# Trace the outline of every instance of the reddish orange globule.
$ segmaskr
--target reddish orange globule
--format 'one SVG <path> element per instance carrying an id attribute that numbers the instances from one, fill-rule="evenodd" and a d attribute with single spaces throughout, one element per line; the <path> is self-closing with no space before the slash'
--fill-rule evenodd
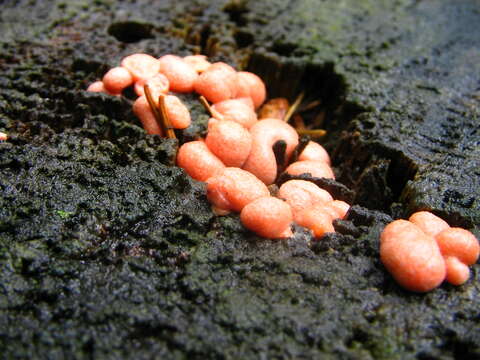
<path id="1" fill-rule="evenodd" d="M 282 121 L 277 119 L 263 119 L 254 124 L 250 130 L 252 137 L 252 148 L 250 154 L 243 167 L 243 168 L 256 176 L 266 184 L 269 185 L 273 183 L 277 176 L 277 164 L 275 155 L 273 151 L 272 147 L 277 141 L 282 140 L 286 142 L 286 157 L 288 160 L 298 143 L 298 135 L 294 128 Z"/>
<path id="2" fill-rule="evenodd" d="M 213 176 L 219 175 L 224 171 L 225 166 L 208 148 L 204 141 L 194 141 L 183 144 L 179 149 L 177 155 L 177 165 L 182 168 L 193 178 L 200 181 L 205 181 Z"/>
<path id="3" fill-rule="evenodd" d="M 218 175 L 211 177 L 207 180 L 207 198 L 216 208 L 228 211 L 231 210 L 238 212 L 242 210 L 246 205 L 259 198 L 270 195 L 268 188 L 260 180 L 250 173 L 241 169 L 231 167 L 225 169 Z"/>
<path id="4" fill-rule="evenodd" d="M 152 77 L 158 73 L 160 69 L 160 62 L 155 58 L 147 54 L 137 53 L 139 54 L 133 54 L 122 59 L 121 66 L 127 69 L 133 77 L 133 81 L 137 81 L 141 79 L 147 79 Z"/>
<path id="5" fill-rule="evenodd" d="M 408 290 L 418 292 L 426 292 L 435 288 L 441 284 L 445 278 L 446 274 L 446 265 L 441 253 L 434 239 L 424 233 L 421 229 L 411 222 L 404 220 L 396 220 L 385 227 L 381 235 L 380 256 L 383 264 L 401 286 Z"/>
<path id="6" fill-rule="evenodd" d="M 285 202 L 275 197 L 267 196 L 255 200 L 246 205 L 241 212 L 240 217 L 242 224 L 248 229 L 263 237 L 270 238 L 285 238 L 293 235 L 290 228 L 293 218 L 290 206 Z"/>
<path id="7" fill-rule="evenodd" d="M 177 56 L 168 54 L 163 56 L 159 59 L 160 67 L 160 72 L 168 78 L 170 86 L 170 90 L 174 92 L 186 93 L 193 91 L 195 82 L 198 78 L 198 74 L 192 66 L 181 58 Z"/>

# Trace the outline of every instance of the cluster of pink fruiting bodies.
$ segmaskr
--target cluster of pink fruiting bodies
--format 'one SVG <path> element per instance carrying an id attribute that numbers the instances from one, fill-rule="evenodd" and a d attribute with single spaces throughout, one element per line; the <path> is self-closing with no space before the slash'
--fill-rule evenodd
<path id="1" fill-rule="evenodd" d="M 382 262 L 400 285 L 409 290 L 419 292 L 425 292 L 433 289 L 441 284 L 445 280 L 454 285 L 461 285 L 467 281 L 470 273 L 467 265 L 473 265 L 479 257 L 480 249 L 478 241 L 472 233 L 464 229 L 456 227 L 451 227 L 442 219 L 425 210 L 412 214 L 408 220 L 397 220 L 387 225 L 381 235 L 380 253 Z"/>
<path id="2" fill-rule="evenodd" d="M 146 54 L 134 54 L 123 59 L 120 67 L 116 67 L 107 72 L 102 80 L 89 85 L 88 91 L 99 91 L 119 96 L 125 88 L 133 85 L 138 97 L 132 107 L 147 133 L 166 136 L 167 129 L 158 122 L 148 98 L 147 88 L 156 107 L 162 107 L 169 126 L 182 130 L 191 124 L 189 111 L 177 96 L 169 95 L 169 91 L 179 93 L 196 92 L 214 105 L 206 105 L 211 115 L 206 138 L 185 143 L 178 149 L 177 164 L 193 178 L 207 183 L 207 197 L 216 213 L 223 216 L 231 211 L 239 212 L 241 221 L 245 227 L 266 238 L 284 238 L 292 236 L 291 226 L 293 222 L 310 229 L 316 238 L 334 230 L 333 220 L 344 218 L 349 208 L 347 203 L 333 199 L 329 193 L 311 182 L 300 180 L 291 180 L 284 183 L 274 197 L 267 186 L 274 183 L 281 169 L 293 176 L 307 173 L 319 178 L 334 178 L 328 154 L 318 143 L 310 141 L 293 164 L 289 160 L 300 141 L 297 131 L 282 119 L 272 118 L 257 118 L 256 111 L 266 99 L 266 88 L 261 79 L 253 73 L 237 71 L 225 63 L 209 63 L 205 56 L 195 55 L 182 58 L 174 55 L 166 55 L 158 59 Z M 381 258 L 386 267 L 403 287 L 413 291 L 429 291 L 445 280 L 457 285 L 467 281 L 469 274 L 468 266 L 478 259 L 478 241 L 468 231 L 450 227 L 442 220 L 429 213 L 421 212 L 413 215 L 410 221 L 398 220 L 386 227 L 381 238 Z M 285 143 L 285 163 L 279 164 L 272 148 L 279 140 Z M 433 232 L 429 230 L 432 225 L 439 231 Z"/>
<path id="3" fill-rule="evenodd" d="M 350 206 L 344 202 L 333 199 L 328 192 L 309 182 L 300 180 L 291 180 L 281 186 L 276 197 L 271 196 L 267 185 L 273 184 L 278 175 L 277 162 L 272 146 L 281 139 L 286 143 L 285 166 L 299 142 L 299 136 L 294 128 L 281 119 L 269 118 L 258 120 L 256 111 L 266 99 L 266 89 L 262 80 L 251 72 L 238 72 L 226 63 L 209 63 L 205 57 L 200 55 L 183 57 L 165 55 L 158 59 L 146 54 L 134 54 L 123 59 L 120 66 L 109 70 L 100 81 L 91 84 L 87 90 L 105 92 L 117 96 L 127 87 L 133 85 L 138 96 L 132 107 L 148 134 L 165 135 L 155 117 L 144 90 L 146 84 L 158 107 L 163 97 L 166 114 L 173 128 L 183 129 L 189 126 L 191 121 L 188 110 L 177 97 L 167 92 L 185 93 L 195 91 L 213 104 L 206 138 L 185 143 L 178 149 L 177 162 L 192 178 L 207 183 L 207 196 L 217 214 L 226 214 L 231 211 L 240 212 L 241 222 L 249 229 L 264 237 L 281 238 L 292 236 L 291 225 L 293 221 L 312 230 L 316 238 L 333 231 L 333 219 L 344 217 Z M 285 169 L 291 175 L 309 173 L 316 177 L 334 178 L 328 154 L 318 143 L 309 142 L 296 161 Z"/>

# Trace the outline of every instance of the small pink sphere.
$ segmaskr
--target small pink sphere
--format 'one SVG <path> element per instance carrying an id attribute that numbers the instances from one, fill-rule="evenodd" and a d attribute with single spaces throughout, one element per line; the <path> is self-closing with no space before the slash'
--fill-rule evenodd
<path id="1" fill-rule="evenodd" d="M 313 177 L 335 179 L 334 174 L 332 170 L 328 164 L 323 161 L 304 160 L 302 161 L 298 161 L 291 164 L 287 167 L 286 172 L 291 175 L 296 175 L 309 174 Z"/>
<path id="2" fill-rule="evenodd" d="M 212 103 L 216 103 L 225 100 L 235 98 L 237 90 L 235 70 L 228 65 L 223 63 L 216 63 L 213 64 L 197 78 L 194 85 L 195 91 L 203 96 Z"/>
<path id="3" fill-rule="evenodd" d="M 122 59 L 121 66 L 127 69 L 133 77 L 133 81 L 137 81 L 141 79 L 147 79 L 154 76 L 159 72 L 160 68 L 160 62 L 155 58 L 147 54 L 137 53 L 138 54 L 133 54 Z"/>
<path id="4" fill-rule="evenodd" d="M 286 157 L 288 160 L 298 143 L 298 134 L 293 127 L 283 121 L 276 119 L 262 119 L 254 124 L 250 129 L 252 137 L 252 148 L 249 156 L 243 167 L 243 168 L 256 176 L 266 184 L 269 185 L 273 183 L 277 176 L 277 165 L 275 156 L 272 147 L 277 141 L 281 140 L 285 141 L 287 145 L 286 150 Z"/>
<path id="5" fill-rule="evenodd" d="M 467 265 L 471 265 L 475 263 L 479 257 L 480 251 L 480 246 L 478 241 L 474 235 L 470 231 L 460 228 L 452 227 L 454 228 L 448 228 L 442 231 L 435 236 L 438 245 L 443 256 L 450 256 L 458 258 L 459 260 Z"/>
<path id="6" fill-rule="evenodd" d="M 330 158 L 328 152 L 319 144 L 313 141 L 309 141 L 307 145 L 303 151 L 301 153 L 298 158 L 299 161 L 307 160 L 322 161 L 329 165 L 331 164 Z"/>
<path id="7" fill-rule="evenodd" d="M 266 88 L 264 82 L 257 75 L 250 72 L 243 71 L 237 73 L 237 97 L 248 97 L 252 98 L 255 108 L 258 108 L 265 101 L 266 97 Z"/>
<path id="8" fill-rule="evenodd" d="M 191 55 L 183 58 L 185 62 L 192 66 L 192 67 L 198 74 L 202 73 L 208 69 L 211 65 L 211 63 L 206 59 L 208 58 L 204 55 Z"/>
<path id="9" fill-rule="evenodd" d="M 192 92 L 194 88 L 194 84 L 198 76 L 198 75 L 194 68 L 189 64 L 179 57 L 174 55 L 164 55 L 159 59 L 160 65 L 160 72 L 164 74 L 168 78 L 170 85 L 170 90 L 174 92 L 178 92 L 183 93 Z"/>
<path id="10" fill-rule="evenodd" d="M 293 220 L 292 212 L 290 206 L 285 202 L 277 198 L 268 196 L 270 197 L 263 197 L 253 201 L 244 207 L 240 215 L 241 222 L 246 228 L 265 238 L 283 238 L 292 236 L 290 226 Z"/>
<path id="11" fill-rule="evenodd" d="M 131 74 L 126 68 L 122 67 L 114 67 L 107 72 L 104 76 L 102 80 L 106 90 L 111 93 L 115 94 L 119 94 L 127 87 L 133 84 L 133 79 Z"/>
<path id="12" fill-rule="evenodd" d="M 86 91 L 91 92 L 100 92 L 107 93 L 107 90 L 106 90 L 102 81 L 96 81 L 89 85 Z"/>
<path id="13" fill-rule="evenodd" d="M 214 207 L 221 210 L 226 211 L 232 210 L 238 212 L 242 210 L 245 206 L 256 199 L 270 195 L 268 188 L 260 180 L 250 173 L 241 169 L 233 167 L 226 167 L 224 171 L 216 176 L 212 177 L 207 180 L 207 197 Z"/>
<path id="14" fill-rule="evenodd" d="M 177 165 L 182 168 L 193 178 L 200 181 L 206 181 L 211 177 L 216 176 L 221 174 L 225 168 L 224 164 L 209 150 L 204 141 L 192 141 L 183 144 L 179 149 L 177 155 Z"/>
<path id="15" fill-rule="evenodd" d="M 215 103 L 212 107 L 213 109 L 221 114 L 224 120 L 230 120 L 236 122 L 249 129 L 257 122 L 257 116 L 255 112 L 243 101 L 236 99 L 230 99 Z"/>
<path id="16" fill-rule="evenodd" d="M 184 129 L 191 125 L 191 118 L 190 113 L 188 109 L 178 97 L 173 95 L 166 95 L 165 98 L 165 107 L 167 116 L 170 121 L 173 128 L 178 129 Z"/>
<path id="17" fill-rule="evenodd" d="M 450 227 L 447 222 L 435 215 L 427 211 L 420 211 L 416 212 L 410 216 L 409 221 L 413 223 L 419 227 L 426 234 L 432 236 L 436 236 L 440 232 Z"/>
<path id="18" fill-rule="evenodd" d="M 329 203 L 333 201 L 332 197 L 326 190 L 322 189 L 313 183 L 305 180 L 290 180 L 281 185 L 278 193 L 278 197 L 284 199 L 291 206 L 294 213 L 296 213 L 300 211 L 311 207 L 318 203 Z"/>
<path id="19" fill-rule="evenodd" d="M 249 155 L 251 148 L 252 141 L 250 133 L 241 125 L 233 121 L 225 120 L 217 120 L 212 118 L 209 123 L 207 136 L 205 141 L 210 150 L 228 167 L 241 167 L 244 163 Z"/>
<path id="20" fill-rule="evenodd" d="M 147 134 L 158 135 L 162 136 L 163 134 L 162 130 L 160 126 L 157 122 L 152 112 L 149 104 L 145 96 L 141 96 L 137 98 L 133 105 L 133 111 L 138 118 L 139 118 L 141 122 L 143 127 L 147 133 Z"/>
<path id="21" fill-rule="evenodd" d="M 446 280 L 450 283 L 457 286 L 461 285 L 468 280 L 470 276 L 470 272 L 468 266 L 455 257 L 445 257 L 446 270 L 447 272 L 446 276 Z"/>
<path id="22" fill-rule="evenodd" d="M 295 220 L 299 225 L 311 230 L 316 238 L 319 238 L 326 234 L 326 233 L 335 232 L 333 225 L 332 210 L 323 204 L 316 204 L 316 205 L 302 210 L 295 214 Z"/>

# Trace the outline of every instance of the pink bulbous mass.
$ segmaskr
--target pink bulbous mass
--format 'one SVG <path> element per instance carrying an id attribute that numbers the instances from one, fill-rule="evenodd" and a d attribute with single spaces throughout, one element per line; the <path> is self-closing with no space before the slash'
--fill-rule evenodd
<path id="1" fill-rule="evenodd" d="M 328 152 L 319 144 L 315 142 L 311 141 L 310 141 L 305 148 L 301 153 L 298 158 L 299 161 L 307 160 L 322 161 L 329 165 L 331 164 L 331 161 Z"/>
<path id="2" fill-rule="evenodd" d="M 257 75 L 250 72 L 243 71 L 237 73 L 237 97 L 250 97 L 254 103 L 254 107 L 257 108 L 265 101 L 266 97 L 266 88 L 264 82 Z"/>
<path id="3" fill-rule="evenodd" d="M 185 93 L 193 91 L 195 82 L 198 77 L 196 70 L 188 63 L 180 57 L 173 55 L 165 55 L 159 58 L 160 68 L 160 72 L 166 76 L 169 81 L 171 91 L 176 92 Z"/>
<path id="4" fill-rule="evenodd" d="M 195 91 L 206 98 L 210 102 L 215 103 L 226 100 L 231 99 L 236 97 L 237 93 L 236 74 L 235 70 L 228 65 L 223 63 L 214 63 L 196 79 L 194 86 Z"/>
<path id="5" fill-rule="evenodd" d="M 302 180 L 290 180 L 282 184 L 277 195 L 288 203 L 291 207 L 294 213 L 296 213 L 304 209 L 309 208 L 318 203 L 328 203 L 333 201 L 332 196 L 327 191 L 308 181 Z"/>
<path id="6" fill-rule="evenodd" d="M 177 155 L 177 165 L 182 168 L 193 178 L 200 181 L 207 181 L 210 177 L 219 175 L 224 171 L 225 166 L 208 148 L 204 141 L 199 140 L 185 143 L 179 148 Z"/>
<path id="7" fill-rule="evenodd" d="M 125 68 L 129 71 L 133 78 L 135 82 L 141 79 L 145 80 L 152 77 L 158 73 L 160 69 L 160 62 L 155 58 L 147 54 L 138 53 L 127 56 L 121 60 L 121 66 Z"/>
<path id="8" fill-rule="evenodd" d="M 217 208 L 226 211 L 234 211 L 239 212 L 248 204 L 256 199 L 270 195 L 268 188 L 260 180 L 250 173 L 238 168 L 231 167 L 226 169 L 216 176 L 212 177 L 207 180 L 207 199 Z"/>
<path id="9" fill-rule="evenodd" d="M 250 153 L 252 141 L 250 133 L 241 125 L 236 122 L 227 120 L 218 120 L 211 118 L 209 122 L 207 135 L 205 141 L 210 150 L 228 167 L 242 167 Z"/>
<path id="10" fill-rule="evenodd" d="M 290 226 L 293 220 L 292 212 L 289 205 L 285 202 L 275 197 L 267 196 L 253 201 L 246 205 L 241 212 L 240 217 L 242 224 L 248 229 L 265 238 L 285 238 L 293 235 L 291 231 Z"/>
<path id="11" fill-rule="evenodd" d="M 319 203 L 311 207 L 303 209 L 295 214 L 295 220 L 299 225 L 309 229 L 312 231 L 315 238 L 319 238 L 326 234 L 326 233 L 335 232 L 333 225 L 332 209 L 328 208 L 323 204 Z"/>
<path id="12" fill-rule="evenodd" d="M 420 211 L 414 213 L 410 216 L 409 221 L 413 223 L 419 227 L 425 234 L 432 236 L 436 236 L 440 232 L 450 227 L 447 222 L 435 215 L 427 211 Z"/>
<path id="13" fill-rule="evenodd" d="M 290 157 L 293 151 L 298 144 L 298 135 L 294 128 L 282 121 L 277 119 L 263 119 L 251 127 L 250 132 L 252 136 L 252 148 L 249 156 L 243 167 L 243 168 L 256 176 L 266 184 L 269 185 L 275 181 L 277 174 L 277 165 L 275 156 L 272 147 L 277 141 L 282 140 L 286 142 L 286 159 Z"/>
<path id="14" fill-rule="evenodd" d="M 249 129 L 257 122 L 257 116 L 255 112 L 243 101 L 238 99 L 229 99 L 214 104 L 212 107 L 214 110 L 221 114 L 224 120 L 229 120 L 234 121 Z"/>
<path id="15" fill-rule="evenodd" d="M 162 130 L 156 119 L 145 96 L 141 96 L 136 99 L 133 105 L 133 111 L 135 115 L 139 118 L 145 131 L 149 134 L 154 135 L 158 135 L 162 136 L 163 134 Z"/>
<path id="16" fill-rule="evenodd" d="M 411 222 L 404 220 L 396 220 L 385 227 L 381 235 L 380 253 L 381 261 L 397 282 L 403 287 L 408 290 L 416 292 L 426 292 L 435 288 L 441 284 L 446 276 L 446 265 L 441 253 L 435 241 L 432 237 L 425 234 L 421 229 Z"/>
<path id="17" fill-rule="evenodd" d="M 199 74 L 200 74 L 207 70 L 211 65 L 211 63 L 206 59 L 208 58 L 204 55 L 191 55 L 183 58 L 184 61 L 188 64 Z"/>
<path id="18" fill-rule="evenodd" d="M 184 129 L 191 125 L 191 118 L 190 113 L 188 109 L 178 97 L 173 95 L 168 95 L 164 97 L 165 101 L 165 110 L 173 128 L 178 129 Z"/>
<path id="19" fill-rule="evenodd" d="M 293 163 L 289 165 L 285 171 L 286 172 L 291 175 L 296 175 L 309 174 L 313 177 L 334 179 L 335 177 L 333 172 L 331 168 L 328 164 L 323 161 L 307 160 L 299 161 Z"/>

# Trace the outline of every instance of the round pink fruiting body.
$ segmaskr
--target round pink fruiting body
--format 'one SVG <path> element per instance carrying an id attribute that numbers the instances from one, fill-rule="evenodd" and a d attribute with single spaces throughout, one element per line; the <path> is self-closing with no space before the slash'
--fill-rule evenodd
<path id="1" fill-rule="evenodd" d="M 121 66 L 127 69 L 133 77 L 133 81 L 137 81 L 141 79 L 147 79 L 154 76 L 159 72 L 160 68 L 160 64 L 159 60 L 147 54 L 138 53 L 127 56 L 121 60 Z"/>
<path id="2" fill-rule="evenodd" d="M 236 94 L 236 71 L 228 65 L 223 63 L 214 63 L 196 79 L 194 86 L 195 91 L 205 97 L 209 101 L 215 103 L 230 99 L 235 98 Z"/>
<path id="3" fill-rule="evenodd" d="M 268 188 L 260 180 L 250 173 L 241 169 L 233 167 L 227 167 L 221 173 L 216 176 L 212 177 L 207 180 L 207 198 L 216 208 L 227 211 L 231 210 L 239 212 L 248 204 L 256 199 L 270 195 Z"/>
<path id="4" fill-rule="evenodd" d="M 277 165 L 275 156 L 272 147 L 277 141 L 282 140 L 286 142 L 286 159 L 290 157 L 293 151 L 298 144 L 298 135 L 294 128 L 282 121 L 277 119 L 263 119 L 250 128 L 250 132 L 252 136 L 252 146 L 250 154 L 243 167 L 243 168 L 256 176 L 266 184 L 269 185 L 273 183 L 277 175 Z"/>
<path id="5" fill-rule="evenodd" d="M 183 58 L 183 60 L 191 66 L 198 74 L 202 73 L 208 69 L 211 65 L 211 63 L 206 59 L 208 58 L 204 55 L 191 55 Z"/>
<path id="6" fill-rule="evenodd" d="M 133 77 L 127 69 L 123 67 L 114 67 L 107 72 L 104 76 L 102 80 L 105 88 L 108 92 L 115 94 L 121 93 L 124 89 L 133 84 Z"/>
<path id="7" fill-rule="evenodd" d="M 257 108 L 265 101 L 266 97 L 266 88 L 264 82 L 257 75 L 250 72 L 243 71 L 237 73 L 237 97 L 248 97 L 252 98 L 255 108 Z"/>
<path id="8" fill-rule="evenodd" d="M 263 197 L 253 201 L 246 205 L 241 212 L 240 217 L 242 224 L 248 229 L 263 237 L 270 238 L 283 238 L 292 236 L 290 225 L 293 220 L 292 212 L 290 207 L 286 202 L 274 197 L 269 196 L 267 197 Z"/>
<path id="9" fill-rule="evenodd" d="M 472 265 L 477 261 L 480 251 L 480 246 L 478 241 L 474 235 L 470 231 L 460 228 L 452 227 L 442 231 L 435 236 L 435 239 L 443 256 L 449 256 L 458 258 L 463 263 L 467 265 Z"/>
<path id="10" fill-rule="evenodd" d="M 200 181 L 207 181 L 210 177 L 219 175 L 224 171 L 225 166 L 208 148 L 204 141 L 197 140 L 185 143 L 179 148 L 177 155 L 177 165 L 182 168 L 193 178 Z"/>
<path id="11" fill-rule="evenodd" d="M 191 125 L 191 118 L 190 113 L 188 109 L 178 97 L 173 95 L 168 95 L 164 97 L 165 101 L 165 106 L 166 114 L 171 124 L 174 129 L 184 129 Z"/>
<path id="12" fill-rule="evenodd" d="M 278 197 L 284 199 L 291 207 L 293 212 L 296 213 L 304 209 L 309 208 L 318 203 L 328 203 L 333 201 L 332 197 L 326 190 L 322 189 L 313 183 L 305 180 L 290 180 L 282 184 L 278 192 Z"/>
<path id="13" fill-rule="evenodd" d="M 299 225 L 309 229 L 313 232 L 314 237 L 319 238 L 326 234 L 326 233 L 335 232 L 333 225 L 332 210 L 324 206 L 324 204 L 317 204 L 311 207 L 307 208 L 300 211 L 295 214 L 295 220 Z"/>
<path id="14" fill-rule="evenodd" d="M 89 85 L 86 91 L 91 92 L 100 92 L 107 93 L 107 91 L 102 81 L 95 81 Z"/>
<path id="15" fill-rule="evenodd" d="M 445 257 L 446 271 L 446 280 L 450 283 L 457 286 L 461 285 L 467 281 L 470 276 L 470 271 L 467 265 L 466 265 L 457 258 L 455 257 Z"/>
<path id="16" fill-rule="evenodd" d="M 301 153 L 298 158 L 299 161 L 307 160 L 322 161 L 330 165 L 331 161 L 328 152 L 319 144 L 315 142 L 311 141 L 310 141 L 305 148 Z"/>
<path id="17" fill-rule="evenodd" d="M 139 118 L 141 122 L 143 127 L 147 133 L 147 134 L 158 135 L 162 136 L 163 134 L 162 130 L 160 126 L 157 122 L 148 102 L 145 96 L 141 96 L 136 99 L 133 105 L 133 111 L 138 118 Z"/>
<path id="18" fill-rule="evenodd" d="M 343 201 L 339 200 L 333 200 L 329 205 L 333 208 L 334 208 L 337 214 L 337 218 L 342 219 L 344 219 L 350 208 L 350 205 L 347 203 Z"/>
<path id="19" fill-rule="evenodd" d="M 309 174 L 313 177 L 335 179 L 334 174 L 330 166 L 326 163 L 322 161 L 308 160 L 304 160 L 302 161 L 298 161 L 293 163 L 288 166 L 285 172 L 291 175 L 296 175 Z"/>
<path id="20" fill-rule="evenodd" d="M 230 99 L 215 103 L 212 107 L 213 109 L 221 114 L 224 120 L 229 120 L 234 121 L 249 129 L 257 122 L 257 117 L 255 112 L 247 105 L 244 102 L 237 99 Z"/>
<path id="21" fill-rule="evenodd" d="M 255 110 L 253 100 L 249 97 L 238 97 L 233 100 L 235 100 L 241 102 L 248 106 L 250 109 Z"/>
<path id="22" fill-rule="evenodd" d="M 433 238 L 427 235 L 418 227 L 409 221 L 403 220 L 396 220 L 385 227 L 381 235 L 380 254 L 382 263 L 400 285 L 408 290 L 416 292 L 427 292 L 439 286 L 446 277 L 446 265 L 438 246 Z"/>
<path id="23" fill-rule="evenodd" d="M 410 216 L 409 221 L 413 223 L 419 227 L 425 234 L 432 236 L 436 236 L 440 232 L 450 227 L 447 222 L 435 215 L 427 211 L 420 211 L 414 213 Z"/>
<path id="24" fill-rule="evenodd" d="M 168 78 L 170 86 L 170 90 L 174 92 L 178 92 L 183 93 L 192 92 L 194 88 L 194 84 L 198 77 L 198 75 L 194 68 L 188 63 L 181 58 L 177 56 L 173 55 L 164 55 L 159 59 L 160 65 L 160 72 L 164 74 Z"/>
<path id="25" fill-rule="evenodd" d="M 249 155 L 251 148 L 252 141 L 250 133 L 241 125 L 236 122 L 227 120 L 218 120 L 211 118 L 209 122 L 208 131 L 205 141 L 210 150 L 228 167 L 241 167 L 244 163 Z"/>

